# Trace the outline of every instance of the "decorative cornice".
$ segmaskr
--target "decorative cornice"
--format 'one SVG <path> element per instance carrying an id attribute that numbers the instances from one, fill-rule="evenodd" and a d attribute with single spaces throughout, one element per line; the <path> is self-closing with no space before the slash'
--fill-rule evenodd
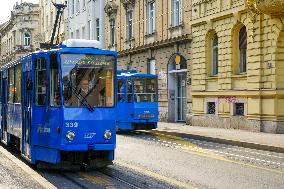
<path id="1" fill-rule="evenodd" d="M 204 3 L 209 3 L 210 1 L 214 1 L 212 0 L 200 0 L 192 4 L 193 8 L 195 6 L 197 6 Z"/>
<path id="2" fill-rule="evenodd" d="M 261 14 L 259 13 L 267 14 L 271 14 L 275 15 L 282 14 L 284 13 L 284 0 L 245 0 L 246 2 L 246 4 L 250 12 L 254 14 Z"/>
<path id="3" fill-rule="evenodd" d="M 192 36 L 190 34 L 186 34 L 181 36 L 180 36 L 164 40 L 160 41 L 158 41 L 141 46 L 131 48 L 126 50 L 120 51 L 118 52 L 120 57 L 126 56 L 130 54 L 135 54 L 141 52 L 146 51 L 150 49 L 155 49 L 167 46 L 170 46 L 174 44 L 172 43 L 182 43 L 189 42 L 192 40 Z"/>

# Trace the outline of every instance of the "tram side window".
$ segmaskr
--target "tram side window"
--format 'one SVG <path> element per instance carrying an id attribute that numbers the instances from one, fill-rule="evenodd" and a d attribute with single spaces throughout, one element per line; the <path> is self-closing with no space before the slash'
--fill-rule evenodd
<path id="1" fill-rule="evenodd" d="M 45 105 L 46 103 L 46 62 L 44 58 L 37 58 L 35 62 L 35 98 L 35 104 L 38 105 Z"/>
<path id="2" fill-rule="evenodd" d="M 126 90 L 127 96 L 127 102 L 132 102 L 133 101 L 132 98 L 132 84 L 131 80 L 127 80 L 127 92 Z"/>
<path id="3" fill-rule="evenodd" d="M 125 89 L 124 85 L 124 81 L 123 79 L 119 79 L 117 85 L 118 86 L 117 91 L 117 96 L 118 102 L 124 102 L 125 100 L 125 91 L 124 87 Z"/>
<path id="4" fill-rule="evenodd" d="M 134 79 L 134 96 L 135 102 L 153 102 L 157 101 L 156 96 L 156 79 L 154 79 L 148 78 L 150 79 L 144 78 L 138 78 Z"/>
<path id="5" fill-rule="evenodd" d="M 13 103 L 14 101 L 15 86 L 15 82 L 14 79 L 15 79 L 14 74 L 14 67 L 10 67 L 8 72 L 9 72 L 8 78 L 9 82 L 9 92 L 8 101 L 9 103 Z"/>
<path id="6" fill-rule="evenodd" d="M 21 103 L 21 78 L 22 80 L 21 75 L 21 64 L 17 64 L 19 65 L 16 65 L 15 70 L 15 84 L 14 91 L 15 93 L 14 92 L 15 103 Z"/>
<path id="7" fill-rule="evenodd" d="M 60 93 L 59 72 L 58 67 L 57 54 L 51 54 L 50 57 L 50 92 L 50 106 L 59 106 L 61 103 Z"/>

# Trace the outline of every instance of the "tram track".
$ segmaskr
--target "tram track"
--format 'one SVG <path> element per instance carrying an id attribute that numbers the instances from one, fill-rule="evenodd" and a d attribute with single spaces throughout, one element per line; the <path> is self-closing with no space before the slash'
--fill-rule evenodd
<path id="1" fill-rule="evenodd" d="M 216 159 L 223 158 L 236 163 L 243 163 L 250 166 L 254 166 L 258 167 L 262 169 L 267 169 L 274 172 L 279 172 L 282 174 L 284 171 L 284 157 L 282 153 L 268 151 L 249 148 L 213 142 L 202 140 L 193 139 L 188 137 L 179 137 L 167 134 L 149 131 L 134 131 L 123 136 L 127 136 L 155 143 L 163 146 L 182 150 L 187 152 L 194 153 L 201 155 L 211 156 Z"/>
<path id="2" fill-rule="evenodd" d="M 117 181 L 122 183 L 130 188 L 136 189 L 140 189 L 144 187 L 140 187 L 135 184 L 131 183 L 127 181 L 125 180 L 127 179 L 122 179 L 121 177 L 117 176 L 116 176 L 108 171 L 106 170 L 100 170 L 99 172 Z"/>
<path id="3" fill-rule="evenodd" d="M 103 169 L 86 171 L 79 171 L 77 170 L 73 172 L 71 170 L 67 171 L 66 170 L 48 169 L 43 169 L 45 168 L 38 169 L 31 165 L 26 159 L 21 156 L 19 152 L 6 146 L 1 144 L 5 149 L 19 160 L 38 173 L 44 178 L 58 188 L 71 188 L 90 189 L 98 187 L 99 188 L 103 187 L 104 188 L 117 188 L 115 189 L 124 188 L 140 189 L 143 188 L 151 188 L 149 184 L 142 179 L 138 179 L 138 177 L 135 177 L 136 173 L 127 174 L 122 168 L 117 166 L 109 168 L 109 167 Z M 105 180 L 108 182 L 97 182 L 91 177 L 94 177 L 100 180 Z M 83 175 L 81 174 L 88 175 L 88 177 L 81 176 Z"/>
<path id="4" fill-rule="evenodd" d="M 64 173 L 61 173 L 60 175 L 67 180 L 71 182 L 75 185 L 83 189 L 89 189 L 89 187 L 87 187 L 83 184 L 79 182 L 73 177 L 70 176 Z"/>

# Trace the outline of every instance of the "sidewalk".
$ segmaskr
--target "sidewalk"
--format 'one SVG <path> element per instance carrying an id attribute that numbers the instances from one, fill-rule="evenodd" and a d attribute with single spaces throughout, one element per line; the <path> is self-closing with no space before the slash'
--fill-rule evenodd
<path id="1" fill-rule="evenodd" d="M 155 131 L 157 132 L 169 134 L 182 137 L 186 137 L 200 140 L 204 140 L 214 142 L 227 144 L 262 150 L 284 153 L 284 134 L 259 133 L 241 130 L 224 129 L 218 128 L 213 128 L 193 126 L 186 125 L 185 123 L 171 123 L 159 122 L 158 127 Z"/>

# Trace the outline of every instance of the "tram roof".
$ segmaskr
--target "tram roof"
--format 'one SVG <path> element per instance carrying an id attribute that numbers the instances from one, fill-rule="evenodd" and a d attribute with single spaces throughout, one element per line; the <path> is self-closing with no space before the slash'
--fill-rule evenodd
<path id="1" fill-rule="evenodd" d="M 92 47 L 91 43 L 92 44 L 91 42 L 89 47 L 88 45 L 87 40 L 82 40 L 85 41 L 81 47 L 78 46 L 80 46 L 78 40 L 76 43 L 74 39 L 73 42 L 75 45 L 68 46 L 63 44 L 59 45 L 58 48 L 45 50 L 44 49 L 38 50 L 34 52 L 30 53 L 26 55 L 1 66 L 0 67 L 0 71 L 4 70 L 18 64 L 23 60 L 35 54 L 46 53 L 52 52 L 67 53 L 78 53 L 82 54 L 86 53 L 86 54 L 90 53 L 90 54 L 94 53 L 94 49 L 98 54 L 108 54 L 117 55 L 117 52 L 109 50 L 104 49 L 100 49 L 96 47 L 98 43 L 94 43 Z M 94 42 L 97 40 L 90 40 Z"/>

